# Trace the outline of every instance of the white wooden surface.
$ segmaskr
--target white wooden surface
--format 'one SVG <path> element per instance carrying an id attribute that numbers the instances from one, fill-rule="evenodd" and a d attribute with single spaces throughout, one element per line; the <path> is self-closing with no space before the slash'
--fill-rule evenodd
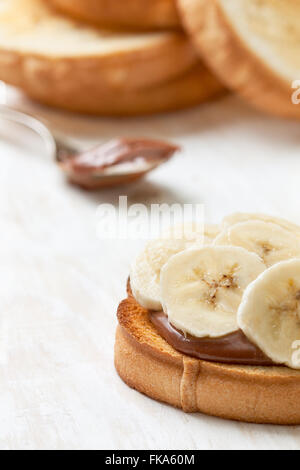
<path id="1" fill-rule="evenodd" d="M 0 124 L 0 231 L 1 235 L 0 256 L 0 449 L 296 449 L 300 447 L 300 429 L 296 427 L 261 426 L 235 423 L 201 415 L 189 415 L 149 399 L 130 389 L 121 382 L 113 368 L 113 348 L 117 304 L 125 296 L 125 284 L 131 259 L 137 252 L 141 243 L 118 241 L 99 241 L 96 235 L 96 207 L 101 202 L 117 203 L 119 193 L 129 196 L 129 202 L 204 202 L 207 222 L 216 222 L 231 211 L 263 211 L 288 218 L 300 223 L 299 199 L 300 189 L 300 137 L 299 124 L 263 116 L 249 109 L 235 98 L 227 97 L 219 102 L 186 112 L 150 118 L 122 120 L 78 118 L 36 107 L 12 92 L 9 102 L 47 119 L 53 127 L 77 137 L 84 145 L 119 135 L 142 135 L 172 139 L 184 146 L 184 153 L 152 174 L 144 181 L 131 186 L 90 194 L 67 185 L 56 166 L 46 158 L 37 140 L 27 141 L 25 149 L 19 133 Z"/>

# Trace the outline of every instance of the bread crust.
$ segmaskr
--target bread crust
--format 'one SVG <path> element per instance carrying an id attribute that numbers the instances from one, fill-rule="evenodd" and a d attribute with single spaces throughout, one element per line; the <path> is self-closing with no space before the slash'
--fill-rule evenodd
<path id="1" fill-rule="evenodd" d="M 128 0 L 124 1 L 116 0 L 49 0 L 52 4 L 63 12 L 80 20 L 106 27 L 144 29 L 157 29 L 180 28 L 180 23 L 175 0 Z"/>
<path id="2" fill-rule="evenodd" d="M 292 92 L 291 83 L 286 81 L 274 73 L 270 67 L 252 51 L 250 47 L 240 38 L 217 0 L 178 0 L 179 9 L 184 23 L 203 59 L 226 86 L 239 93 L 239 95 L 256 108 L 274 115 L 300 119 L 300 107 L 292 103 Z"/>
<path id="3" fill-rule="evenodd" d="M 185 355 L 173 349 L 158 333 L 149 319 L 148 311 L 142 308 L 129 292 L 128 298 L 121 302 L 118 308 L 118 317 L 119 323 L 116 334 L 115 351 L 115 366 L 118 373 L 126 384 L 152 398 L 169 404 L 181 409 L 186 412 L 199 412 L 223 418 L 256 423 L 266 423 L 292 425 L 300 424 L 300 371 L 294 370 L 284 367 L 269 367 L 233 366 L 199 360 Z"/>
<path id="4" fill-rule="evenodd" d="M 28 72 L 28 68 L 24 66 L 22 58 L 14 57 L 14 65 L 9 61 L 6 66 L 3 62 L 0 66 L 0 78 L 8 83 L 18 86 L 22 89 L 31 97 L 41 103 L 70 111 L 94 115 L 119 116 L 131 116 L 171 111 L 197 105 L 224 93 L 224 88 L 216 78 L 202 65 L 198 65 L 182 76 L 156 87 L 133 90 L 119 91 L 99 86 L 97 79 L 91 79 L 87 87 L 82 75 L 70 72 L 62 78 L 58 69 L 55 73 L 55 66 L 46 73 L 38 68 Z"/>

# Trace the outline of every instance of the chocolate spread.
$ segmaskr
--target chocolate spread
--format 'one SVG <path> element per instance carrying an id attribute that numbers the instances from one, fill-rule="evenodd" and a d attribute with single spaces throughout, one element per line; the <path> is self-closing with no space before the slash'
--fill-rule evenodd
<path id="1" fill-rule="evenodd" d="M 184 334 L 169 323 L 168 318 L 164 312 L 149 312 L 151 322 L 153 323 L 161 336 L 175 349 L 185 354 L 204 360 L 224 363 L 246 365 L 250 365 L 269 366 L 274 364 L 257 346 L 250 342 L 241 330 L 229 334 L 221 337 L 213 338 L 198 338 Z"/>
<path id="2" fill-rule="evenodd" d="M 172 157 L 179 147 L 165 142 L 147 139 L 121 138 L 112 140 L 107 143 L 98 146 L 90 150 L 73 155 L 69 155 L 65 154 L 60 156 L 60 161 L 68 167 L 68 169 L 75 173 L 98 173 L 108 168 L 125 163 L 143 162 L 147 163 L 159 161 L 165 161 Z"/>

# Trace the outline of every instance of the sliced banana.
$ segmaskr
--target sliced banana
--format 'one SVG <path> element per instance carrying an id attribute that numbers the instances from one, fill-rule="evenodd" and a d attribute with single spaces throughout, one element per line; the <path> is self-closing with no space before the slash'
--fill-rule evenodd
<path id="1" fill-rule="evenodd" d="M 271 359 L 276 363 L 285 364 L 291 368 L 300 369 L 300 259 L 293 259 L 276 264 L 261 274 L 246 290 L 238 310 L 238 325 L 250 340 L 254 343 Z"/>
<path id="2" fill-rule="evenodd" d="M 300 233 L 300 226 L 296 225 L 284 219 L 266 215 L 258 213 L 241 213 L 237 212 L 225 217 L 222 222 L 223 228 L 227 228 L 238 223 L 247 221 L 252 220 L 256 220 L 273 223 L 278 225 L 283 228 L 292 232 L 296 232 Z"/>
<path id="3" fill-rule="evenodd" d="M 195 244 L 201 246 L 203 245 L 203 226 L 196 223 L 184 224 L 186 225 L 176 226 L 171 228 L 163 234 L 161 239 L 149 241 L 143 251 L 138 256 L 134 262 L 131 269 L 130 280 L 132 292 L 139 304 L 145 308 L 153 310 L 162 310 L 160 291 L 160 277 L 161 269 L 168 260 L 174 255 L 189 248 Z"/>
<path id="4" fill-rule="evenodd" d="M 268 267 L 278 262 L 300 256 L 300 236 L 295 233 L 283 228 L 277 224 L 256 220 L 250 220 L 246 222 L 241 222 L 227 228 L 217 236 L 214 242 L 215 245 L 221 245 L 240 246 L 251 252 L 253 252 L 260 256 L 264 262 Z"/>
<path id="5" fill-rule="evenodd" d="M 222 247 L 206 246 L 206 247 L 187 250 L 170 258 L 161 271 L 161 296 L 164 310 L 172 324 L 182 331 L 197 337 L 219 337 L 234 331 L 238 328 L 236 315 L 244 290 L 266 267 L 258 256 L 239 247 Z"/>

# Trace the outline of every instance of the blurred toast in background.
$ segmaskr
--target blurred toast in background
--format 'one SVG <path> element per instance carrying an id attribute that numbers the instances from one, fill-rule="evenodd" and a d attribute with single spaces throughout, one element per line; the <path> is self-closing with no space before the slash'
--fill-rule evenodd
<path id="1" fill-rule="evenodd" d="M 167 111 L 194 105 L 211 98 L 223 88 L 210 72 L 200 63 L 194 48 L 183 32 L 142 32 L 124 33 L 99 29 L 62 16 L 55 11 L 43 0 L 0 0 L 0 80 L 20 88 L 33 98 L 48 105 L 85 113 L 112 115 L 128 115 Z"/>
<path id="2" fill-rule="evenodd" d="M 0 0 L 0 80 L 20 88 L 37 101 L 68 110 L 103 115 L 130 115 L 168 111 L 195 105 L 220 94 L 221 90 L 228 88 L 236 92 L 254 107 L 274 115 L 300 119 L 300 108 L 292 97 L 300 94 L 294 87 L 300 76 L 300 33 L 297 14 L 300 10 L 300 0 L 177 0 L 178 11 L 174 0 L 9 0 Z M 188 35 L 179 29 L 170 31 L 171 22 L 175 27 L 180 19 Z M 92 18 L 97 26 L 90 25 Z M 204 68 L 202 59 L 210 71 Z"/>
<path id="3" fill-rule="evenodd" d="M 257 108 L 275 115 L 289 117 L 300 118 L 300 107 L 292 103 L 292 82 L 300 78 L 300 30 L 299 26 L 300 0 L 178 0 L 183 21 L 200 54 L 212 70 L 226 86 L 237 92 L 248 102 Z"/>

